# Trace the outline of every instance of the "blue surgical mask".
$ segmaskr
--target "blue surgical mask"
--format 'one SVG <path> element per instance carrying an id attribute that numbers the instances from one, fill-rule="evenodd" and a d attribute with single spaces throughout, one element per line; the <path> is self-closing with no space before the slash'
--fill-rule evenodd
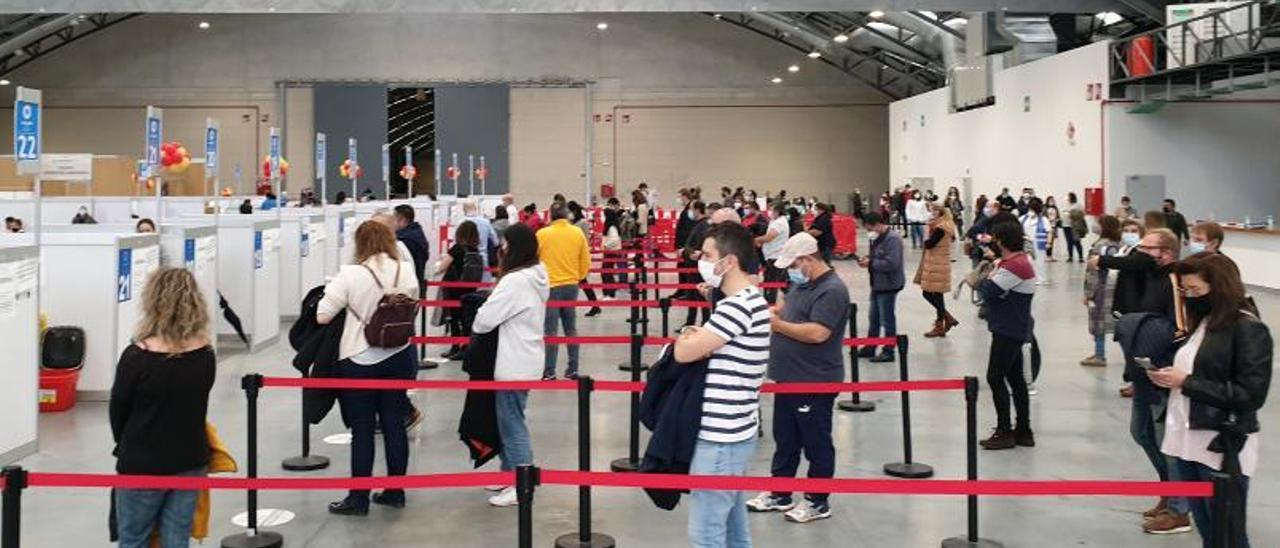
<path id="1" fill-rule="evenodd" d="M 1188 243 L 1188 250 L 1189 254 L 1194 254 L 1203 252 L 1207 250 L 1206 244 L 1202 242 L 1192 241 Z"/>
<path id="2" fill-rule="evenodd" d="M 787 270 L 790 281 L 795 284 L 801 284 L 806 283 L 809 281 L 807 277 L 803 272 L 803 271 L 797 268 L 791 268 Z"/>
<path id="3" fill-rule="evenodd" d="M 1122 242 L 1127 246 L 1133 247 L 1138 245 L 1141 240 L 1141 236 L 1136 233 L 1122 233 Z"/>

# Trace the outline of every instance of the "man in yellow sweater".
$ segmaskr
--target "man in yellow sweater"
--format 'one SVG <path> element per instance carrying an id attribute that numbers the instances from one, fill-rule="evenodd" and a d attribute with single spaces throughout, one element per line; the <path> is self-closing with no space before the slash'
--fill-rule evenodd
<path id="1" fill-rule="evenodd" d="M 562 204 L 553 204 L 551 210 L 551 224 L 537 232 L 539 256 L 549 275 L 550 291 L 549 301 L 577 301 L 579 292 L 579 282 L 587 277 L 590 266 L 590 255 L 587 241 L 581 230 L 569 222 L 569 210 Z M 575 308 L 548 308 L 544 325 L 544 335 L 551 336 L 557 335 L 557 322 L 563 324 L 564 336 L 577 336 Z M 544 365 L 544 380 L 554 379 L 559 345 L 547 344 Z M 578 344 L 569 344 L 568 349 L 568 362 L 565 377 L 569 379 L 577 379 L 580 350 Z"/>

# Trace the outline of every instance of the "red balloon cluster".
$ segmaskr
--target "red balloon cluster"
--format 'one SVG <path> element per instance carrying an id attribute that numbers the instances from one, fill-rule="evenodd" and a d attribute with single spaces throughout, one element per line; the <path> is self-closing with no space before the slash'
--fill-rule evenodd
<path id="1" fill-rule="evenodd" d="M 169 142 L 161 145 L 160 155 L 161 165 L 163 168 L 171 173 L 178 174 L 183 173 L 190 166 L 190 155 L 186 148 L 179 142 Z"/>
<path id="2" fill-rule="evenodd" d="M 270 156 L 265 156 L 262 165 L 263 178 L 270 179 L 271 177 L 270 160 Z M 289 170 L 289 163 L 285 158 L 281 157 L 279 159 L 279 173 L 281 177 L 285 177 Z"/>

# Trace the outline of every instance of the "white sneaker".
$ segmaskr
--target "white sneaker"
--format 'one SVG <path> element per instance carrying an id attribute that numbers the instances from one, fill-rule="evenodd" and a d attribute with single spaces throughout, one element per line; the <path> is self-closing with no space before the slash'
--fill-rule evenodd
<path id="1" fill-rule="evenodd" d="M 817 520 L 830 518 L 832 516 L 829 504 L 819 507 L 806 500 L 805 501 L 786 513 L 785 518 L 789 521 L 797 523 L 806 523 Z"/>
<path id="2" fill-rule="evenodd" d="M 514 487 L 505 487 L 499 494 L 489 498 L 488 503 L 495 507 L 509 507 L 518 505 L 518 501 L 516 491 Z"/>
<path id="3" fill-rule="evenodd" d="M 616 300 L 616 297 L 604 296 L 600 299 L 603 302 L 612 302 Z"/>
<path id="4" fill-rule="evenodd" d="M 795 498 L 785 498 L 773 496 L 771 492 L 762 492 L 745 503 L 749 511 L 754 512 L 786 512 L 796 507 Z"/>
<path id="5" fill-rule="evenodd" d="M 1038 391 L 1034 383 L 1028 383 L 1028 395 L 1030 396 L 1034 396 L 1038 395 Z"/>
<path id="6" fill-rule="evenodd" d="M 484 487 L 484 490 L 495 493 L 500 492 L 509 487 L 511 487 L 507 485 L 489 485 Z"/>

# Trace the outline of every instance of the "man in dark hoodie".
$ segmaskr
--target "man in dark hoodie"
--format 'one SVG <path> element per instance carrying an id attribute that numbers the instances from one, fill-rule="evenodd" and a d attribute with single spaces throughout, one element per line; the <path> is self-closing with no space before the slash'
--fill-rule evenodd
<path id="1" fill-rule="evenodd" d="M 425 233 L 419 223 L 415 222 L 415 211 L 410 205 L 399 205 L 394 208 L 395 224 L 395 232 L 397 240 L 405 244 L 411 256 L 419 282 L 425 279 L 425 266 L 429 259 L 429 246 Z"/>

